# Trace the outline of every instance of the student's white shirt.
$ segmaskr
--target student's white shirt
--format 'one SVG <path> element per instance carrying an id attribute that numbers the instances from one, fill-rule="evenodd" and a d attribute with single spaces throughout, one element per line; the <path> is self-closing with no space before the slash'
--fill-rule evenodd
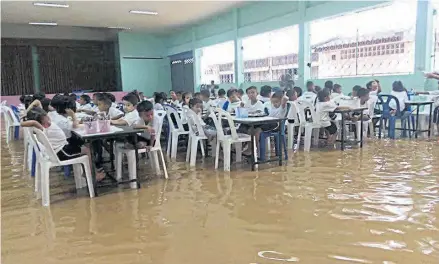
<path id="1" fill-rule="evenodd" d="M 163 105 L 159 103 L 155 103 L 154 106 L 154 110 L 164 110 L 164 109 Z"/>
<path id="2" fill-rule="evenodd" d="M 68 144 L 65 133 L 64 132 L 56 123 L 52 122 L 50 127 L 44 129 L 43 131 L 47 137 L 52 146 L 53 150 L 54 148 L 55 153 L 59 152 L 64 146 Z"/>
<path id="3" fill-rule="evenodd" d="M 149 125 L 153 128 L 156 133 L 158 132 L 159 128 L 159 122 L 160 116 L 155 112 L 154 111 L 154 116 L 152 122 L 148 124 Z M 139 118 L 137 122 L 134 124 L 137 125 L 143 126 L 147 125 L 144 120 L 141 118 Z"/>
<path id="4" fill-rule="evenodd" d="M 431 94 L 433 98 L 432 99 L 434 102 L 433 106 L 434 108 L 439 106 L 439 90 L 435 90 L 437 91 L 430 91 L 428 92 L 430 96 Z"/>
<path id="5" fill-rule="evenodd" d="M 182 124 L 187 124 L 188 120 L 187 122 L 186 110 L 190 108 L 186 105 L 184 105 L 183 104 L 182 109 L 181 116 L 180 114 Z"/>
<path id="6" fill-rule="evenodd" d="M 21 103 L 16 107 L 21 111 L 24 110 L 26 110 L 25 105 Z"/>
<path id="7" fill-rule="evenodd" d="M 246 94 L 244 94 L 241 99 L 241 101 L 245 104 L 250 101 L 248 95 Z"/>
<path id="8" fill-rule="evenodd" d="M 391 91 L 391 95 L 395 96 L 398 99 L 399 103 L 400 109 L 402 112 L 405 108 L 405 102 L 408 101 L 408 96 L 406 91 L 399 92 Z M 396 109 L 396 104 L 395 100 L 391 100 L 389 104 L 389 105 L 392 109 Z"/>
<path id="9" fill-rule="evenodd" d="M 203 100 L 203 113 L 210 113 L 211 109 L 216 107 L 216 105 L 214 101 L 209 99 L 207 102 L 204 102 Z"/>
<path id="10" fill-rule="evenodd" d="M 177 100 L 171 100 L 171 104 L 177 107 L 181 108 L 182 104 L 176 99 Z"/>
<path id="11" fill-rule="evenodd" d="M 220 108 L 222 108 L 224 104 L 227 100 L 226 98 L 217 98 L 215 101 L 216 106 Z"/>
<path id="12" fill-rule="evenodd" d="M 236 110 L 236 108 L 240 107 L 241 103 L 241 101 L 236 101 L 238 102 L 229 102 L 229 104 L 226 111 L 231 112 Z"/>
<path id="13" fill-rule="evenodd" d="M 316 111 L 319 116 L 320 116 L 320 120 L 321 124 L 323 127 L 327 127 L 331 125 L 331 119 L 329 115 L 329 113 L 334 111 L 338 106 L 336 105 L 334 101 L 330 100 L 331 101 L 323 102 L 317 102 L 316 105 Z"/>
<path id="14" fill-rule="evenodd" d="M 56 115 L 58 115 L 56 111 L 49 111 L 47 114 L 52 121 L 54 117 Z"/>
<path id="15" fill-rule="evenodd" d="M 112 119 L 119 116 L 123 115 L 123 112 L 118 109 L 114 107 L 110 107 L 108 111 L 108 113 L 103 113 L 105 114 L 111 119 Z M 100 112 L 98 113 L 102 113 L 104 112 Z"/>
<path id="16" fill-rule="evenodd" d="M 77 101 L 77 110 L 87 110 L 89 111 L 94 110 L 94 106 L 93 108 L 92 105 L 88 103 L 89 104 L 80 105 Z M 97 106 L 96 107 L 97 109 Z"/>
<path id="17" fill-rule="evenodd" d="M 263 102 L 264 103 L 269 102 L 270 101 L 270 97 L 264 97 L 260 95 L 259 96 L 258 94 L 257 99 Z"/>
<path id="18" fill-rule="evenodd" d="M 303 93 L 298 99 L 300 101 L 305 101 L 310 103 L 313 104 L 315 103 L 317 95 L 313 92 L 307 91 Z"/>
<path id="19" fill-rule="evenodd" d="M 118 105 L 116 104 L 118 103 L 112 102 L 111 107 L 116 108 L 117 108 Z"/>
<path id="20" fill-rule="evenodd" d="M 77 111 L 79 109 L 81 105 L 80 104 L 79 102 L 75 101 Z"/>
<path id="21" fill-rule="evenodd" d="M 133 111 L 127 113 L 126 112 L 124 117 L 121 118 L 125 121 L 126 121 L 128 126 L 132 126 L 138 122 L 139 122 L 140 117 L 138 112 L 135 108 Z"/>
<path id="22" fill-rule="evenodd" d="M 343 93 L 339 93 L 333 92 L 332 94 L 331 92 L 330 98 L 336 102 L 337 101 L 339 97 L 343 97 L 344 96 Z"/>
<path id="23" fill-rule="evenodd" d="M 51 118 L 51 122 L 56 124 L 65 134 L 66 138 L 70 138 L 71 136 L 71 132 L 73 128 L 73 121 L 66 117 L 55 112 Z"/>
<path id="24" fill-rule="evenodd" d="M 250 100 L 246 101 L 248 102 L 244 102 L 244 108 L 248 109 L 249 114 L 250 113 L 254 113 L 258 111 L 264 112 L 264 108 L 265 108 L 263 103 L 259 100 L 257 100 L 255 104 L 252 104 Z"/>
<path id="25" fill-rule="evenodd" d="M 264 108 L 266 108 L 268 112 L 269 116 L 269 117 L 282 118 L 286 117 L 287 111 L 287 107 L 282 107 L 282 104 L 280 107 L 276 108 L 271 104 L 271 101 L 267 101 L 269 102 L 264 103 Z"/>

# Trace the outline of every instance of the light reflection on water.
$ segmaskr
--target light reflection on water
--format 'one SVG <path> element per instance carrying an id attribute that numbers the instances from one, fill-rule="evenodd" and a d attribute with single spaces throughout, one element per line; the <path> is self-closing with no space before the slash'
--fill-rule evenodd
<path id="1" fill-rule="evenodd" d="M 344 152 L 317 150 L 307 153 L 292 153 L 286 167 L 262 166 L 258 172 L 251 172 L 246 164 L 232 168 L 232 172 L 214 171 L 212 159 L 201 162 L 195 169 L 187 167 L 182 158 L 168 163 L 171 180 L 163 181 L 152 174 L 149 164 L 141 164 L 141 177 L 148 178 L 139 190 L 124 189 L 104 190 L 104 194 L 91 200 L 83 190 L 76 196 L 72 179 L 65 179 L 60 173 L 54 172 L 51 181 L 51 208 L 43 208 L 32 192 L 33 182 L 22 171 L 22 142 L 13 142 L 8 149 L 2 138 L 2 263 L 109 263 L 234 263 L 251 264 L 296 262 L 304 263 L 438 263 L 439 255 L 438 205 L 439 201 L 439 143 L 420 141 L 385 141 L 369 142 L 362 151 L 351 149 Z"/>

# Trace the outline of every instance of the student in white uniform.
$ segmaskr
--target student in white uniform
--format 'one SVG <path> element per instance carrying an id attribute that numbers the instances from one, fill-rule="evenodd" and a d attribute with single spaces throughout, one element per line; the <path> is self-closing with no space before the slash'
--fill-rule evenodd
<path id="1" fill-rule="evenodd" d="M 138 103 L 138 98 L 135 94 L 131 93 L 126 94 L 122 99 L 124 106 L 125 115 L 121 118 L 115 120 L 111 120 L 111 124 L 116 125 L 121 125 L 132 126 L 138 122 L 140 118 L 139 115 L 138 111 L 136 110 L 136 106 Z"/>
<path id="2" fill-rule="evenodd" d="M 154 110 L 164 110 L 163 103 L 164 103 L 166 99 L 164 95 L 161 93 L 156 93 L 154 99 Z"/>
<path id="3" fill-rule="evenodd" d="M 107 117 L 111 120 L 116 120 L 124 116 L 123 112 L 116 108 L 112 106 L 112 103 L 110 98 L 105 95 L 104 95 L 97 97 L 99 113 L 97 114 L 102 114 Z"/>
<path id="4" fill-rule="evenodd" d="M 203 107 L 202 111 L 203 115 L 209 115 L 212 110 L 215 109 L 216 105 L 214 101 L 210 99 L 210 91 L 208 90 L 203 90 L 199 93 L 201 93 L 201 98 L 203 103 Z"/>
<path id="5" fill-rule="evenodd" d="M 250 86 L 250 87 L 246 89 L 246 92 L 248 100 L 245 103 L 244 101 L 241 103 L 243 107 L 247 109 L 249 113 L 253 114 L 258 113 L 263 113 L 264 111 L 264 104 L 257 98 L 258 96 L 257 88 L 254 86 Z"/>
<path id="6" fill-rule="evenodd" d="M 93 108 L 91 104 L 91 100 L 89 96 L 85 94 L 84 94 L 82 95 L 81 95 L 78 101 L 79 105 L 78 107 L 77 105 L 77 112 L 82 112 L 87 113 L 93 110 Z"/>
<path id="7" fill-rule="evenodd" d="M 402 112 L 407 111 L 405 102 L 408 101 L 408 94 L 401 81 L 395 81 L 394 83 L 393 81 L 391 95 L 395 96 L 398 100 L 399 104 L 399 110 Z M 396 112 L 397 106 L 395 100 L 390 100 L 389 105 L 392 110 L 392 112 Z"/>
<path id="8" fill-rule="evenodd" d="M 306 85 L 307 91 L 302 94 L 303 95 L 298 98 L 299 101 L 305 101 L 310 103 L 313 104 L 315 103 L 317 96 L 315 91 L 315 87 L 312 81 L 308 81 Z"/>
<path id="9" fill-rule="evenodd" d="M 218 97 L 215 101 L 217 102 L 215 102 L 217 107 L 219 108 L 223 108 L 223 105 L 227 102 L 226 93 L 224 89 L 219 89 L 217 95 L 218 93 Z"/>
<path id="10" fill-rule="evenodd" d="M 438 90 L 433 91 L 419 92 L 416 94 L 425 94 L 432 95 L 433 97 L 434 104 L 433 105 L 434 110 L 433 113 L 433 123 L 436 124 L 437 132 L 438 134 L 439 132 L 439 86 L 437 86 Z M 431 73 L 426 73 L 425 76 L 426 78 L 431 79 L 439 80 L 439 73 L 435 72 Z"/>
<path id="11" fill-rule="evenodd" d="M 236 108 L 240 106 L 241 105 L 241 101 L 239 99 L 237 95 L 238 94 L 236 89 L 232 88 L 227 91 L 227 94 L 228 100 L 223 104 L 222 109 L 225 111 L 230 112 L 234 112 Z"/>
<path id="12" fill-rule="evenodd" d="M 81 144 L 77 144 L 77 142 L 68 142 L 64 131 L 54 122 L 50 118 L 44 110 L 38 107 L 35 107 L 27 113 L 27 121 L 21 122 L 21 126 L 26 127 L 34 127 L 43 131 L 46 135 L 54 151 L 57 155 L 60 160 L 62 161 L 71 159 L 76 158 L 82 155 L 88 155 L 91 163 L 90 153 L 89 149 Z M 101 181 L 105 176 L 102 168 L 96 167 L 96 177 L 97 181 Z"/>
<path id="13" fill-rule="evenodd" d="M 258 96 L 258 100 L 259 100 L 263 103 L 269 102 L 271 98 L 272 88 L 270 87 L 271 86 L 265 85 L 261 87 L 260 95 Z"/>

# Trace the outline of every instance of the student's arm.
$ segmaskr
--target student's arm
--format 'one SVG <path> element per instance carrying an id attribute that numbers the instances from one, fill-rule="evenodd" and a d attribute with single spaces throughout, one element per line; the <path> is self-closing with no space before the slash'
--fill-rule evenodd
<path id="1" fill-rule="evenodd" d="M 93 115 L 92 116 L 96 114 L 96 111 L 93 110 L 83 109 L 80 111 L 83 112 L 89 115 Z"/>
<path id="2" fill-rule="evenodd" d="M 110 120 L 110 123 L 113 125 L 128 125 L 128 122 L 122 118 L 115 120 Z"/>
<path id="3" fill-rule="evenodd" d="M 37 100 L 35 100 L 30 104 L 26 110 L 26 113 L 33 109 L 34 107 L 38 107 L 42 108 L 41 102 L 40 101 L 36 99 Z"/>
<path id="4" fill-rule="evenodd" d="M 23 121 L 19 124 L 23 127 L 34 127 L 39 129 L 42 130 L 44 129 L 42 125 L 38 122 L 34 120 L 29 120 L 27 121 Z"/>
<path id="5" fill-rule="evenodd" d="M 117 120 L 123 117 L 123 113 L 121 114 L 116 116 L 110 119 L 113 120 Z"/>
<path id="6" fill-rule="evenodd" d="M 434 72 L 430 73 L 426 73 L 425 76 L 426 77 L 432 79 L 434 79 L 439 80 L 439 74 L 437 73 L 433 73 Z"/>
<path id="7" fill-rule="evenodd" d="M 74 110 L 68 109 L 66 109 L 66 111 L 67 115 L 71 117 L 72 119 L 72 126 L 73 128 L 77 128 L 79 124 L 79 120 L 78 122 L 76 115 L 74 114 L 76 113 L 72 111 Z"/>

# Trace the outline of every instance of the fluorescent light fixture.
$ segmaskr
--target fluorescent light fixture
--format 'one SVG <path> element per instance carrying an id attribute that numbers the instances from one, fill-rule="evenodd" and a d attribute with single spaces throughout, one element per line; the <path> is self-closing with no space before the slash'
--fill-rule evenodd
<path id="1" fill-rule="evenodd" d="M 49 3 L 35 2 L 34 2 L 33 5 L 36 6 L 48 7 L 63 8 L 67 8 L 70 6 L 67 4 Z"/>
<path id="2" fill-rule="evenodd" d="M 55 22 L 29 22 L 29 25 L 35 25 L 50 26 L 55 26 L 59 25 Z"/>
<path id="3" fill-rule="evenodd" d="M 129 13 L 134 14 L 152 15 L 158 15 L 158 12 L 153 11 L 149 11 L 135 10 L 130 10 Z"/>
<path id="4" fill-rule="evenodd" d="M 112 29 L 117 29 L 124 30 L 128 30 L 131 28 L 119 26 L 111 26 L 107 28 Z"/>

